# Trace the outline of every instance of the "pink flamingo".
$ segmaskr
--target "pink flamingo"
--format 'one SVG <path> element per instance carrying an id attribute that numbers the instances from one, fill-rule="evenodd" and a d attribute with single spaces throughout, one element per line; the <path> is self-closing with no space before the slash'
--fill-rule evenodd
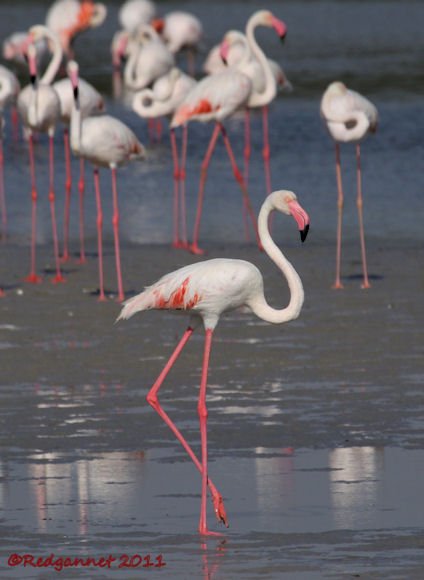
<path id="1" fill-rule="evenodd" d="M 175 54 L 183 50 L 187 50 L 188 64 L 188 70 L 190 75 L 194 76 L 195 70 L 194 55 L 197 48 L 203 37 L 203 27 L 201 21 L 194 15 L 188 12 L 182 11 L 174 11 L 168 13 L 162 18 L 153 21 L 153 25 L 160 33 L 170 51 Z"/>
<path id="2" fill-rule="evenodd" d="M 15 124 L 14 119 L 16 115 L 16 100 L 20 90 L 20 84 L 15 74 L 3 65 L 0 65 L 0 209 L 2 228 L 2 237 L 6 239 L 7 231 L 7 216 L 6 199 L 4 185 L 4 166 L 3 143 L 3 112 L 6 107 L 11 104 L 12 106 L 12 124 Z"/>
<path id="3" fill-rule="evenodd" d="M 69 57 L 72 53 L 71 47 L 73 41 L 78 34 L 88 29 L 100 26 L 104 21 L 107 14 L 107 10 L 105 5 L 100 3 L 94 3 L 93 0 L 56 0 L 50 7 L 46 16 L 46 26 L 58 35 L 64 51 Z"/>
<path id="4" fill-rule="evenodd" d="M 116 171 L 117 167 L 131 160 L 144 158 L 146 151 L 135 135 L 124 123 L 109 115 L 82 118 L 79 97 L 79 67 L 75 61 L 69 61 L 68 66 L 68 74 L 72 84 L 74 95 L 74 105 L 72 109 L 70 131 L 71 149 L 75 154 L 88 160 L 94 164 L 94 176 L 97 210 L 97 221 L 100 289 L 99 300 L 105 301 L 103 274 L 102 225 L 103 217 L 101 204 L 99 180 L 99 166 L 109 167 L 112 175 L 113 217 L 114 240 L 119 301 L 124 300 L 124 294 L 121 269 L 119 234 L 119 222 L 118 199 L 116 179 Z"/>
<path id="5" fill-rule="evenodd" d="M 335 141 L 336 163 L 336 174 L 338 193 L 337 205 L 338 209 L 336 262 L 336 275 L 333 289 L 343 289 L 340 276 L 341 261 L 342 216 L 344 199 L 342 184 L 340 156 L 340 142 L 356 142 L 357 180 L 357 205 L 358 211 L 363 278 L 362 289 L 370 288 L 367 269 L 365 239 L 363 221 L 363 206 L 360 149 L 360 142 L 367 134 L 376 132 L 378 121 L 378 113 L 376 107 L 367 99 L 358 93 L 348 89 L 342 82 L 333 82 L 328 86 L 321 100 L 321 115 L 325 121 L 330 134 Z"/>
<path id="6" fill-rule="evenodd" d="M 263 278 L 256 266 L 243 260 L 227 259 L 215 259 L 191 264 L 166 275 L 144 291 L 126 302 L 117 320 L 127 319 L 139 311 L 158 309 L 188 311 L 191 315 L 188 327 L 166 365 L 147 395 L 147 401 L 154 408 L 180 441 L 202 475 L 199 533 L 208 535 L 215 534 L 208 530 L 206 518 L 207 485 L 211 492 L 215 513 L 218 519 L 228 526 L 224 505 L 220 494 L 208 476 L 206 391 L 209 360 L 213 333 L 222 313 L 241 308 L 247 309 L 263 320 L 277 324 L 296 319 L 300 313 L 304 298 L 302 282 L 295 269 L 272 240 L 268 227 L 268 219 L 271 212 L 277 210 L 294 218 L 299 226 L 302 242 L 306 237 L 309 227 L 309 217 L 297 201 L 296 195 L 292 192 L 281 190 L 272 193 L 265 200 L 260 211 L 258 220 L 260 237 L 264 249 L 286 278 L 290 289 L 290 300 L 288 306 L 280 310 L 272 308 L 265 300 Z M 205 345 L 198 406 L 201 440 L 201 463 L 197 458 L 187 441 L 160 405 L 158 398 L 158 391 L 200 320 L 205 327 Z"/>
<path id="7" fill-rule="evenodd" d="M 63 57 L 63 51 L 58 36 L 44 25 L 35 25 L 29 29 L 29 37 L 35 43 L 47 40 L 52 51 L 52 57 L 46 70 L 41 80 L 44 84 L 52 84 L 60 100 L 60 117 L 64 127 L 64 133 L 65 171 L 66 175 L 65 186 L 64 238 L 62 257 L 63 262 L 69 260 L 69 237 L 70 203 L 72 184 L 71 163 L 69 141 L 69 127 L 73 104 L 73 93 L 71 84 L 68 78 L 53 82 L 59 70 Z M 99 93 L 91 84 L 80 78 L 79 83 L 79 93 L 82 118 L 105 111 L 105 107 L 103 99 Z M 86 263 L 84 236 L 84 194 L 85 190 L 84 169 L 84 160 L 80 157 L 80 175 L 78 184 L 79 194 L 79 218 L 80 240 L 80 263 Z"/>
<path id="8" fill-rule="evenodd" d="M 245 112 L 245 146 L 244 150 L 245 168 L 245 180 L 248 181 L 248 168 L 251 151 L 250 138 L 250 115 L 249 110 L 253 108 L 261 108 L 263 121 L 263 157 L 265 169 L 266 187 L 266 192 L 270 194 L 271 186 L 270 153 L 268 119 L 268 107 L 277 95 L 277 79 L 281 71 L 272 63 L 267 58 L 256 42 L 254 31 L 259 26 L 273 27 L 283 42 L 287 32 L 287 28 L 284 22 L 276 18 L 271 12 L 262 10 L 254 13 L 249 19 L 246 26 L 246 35 L 236 31 L 231 31 L 226 34 L 221 45 L 221 56 L 225 61 L 231 46 L 241 45 L 244 51 L 242 56 L 233 66 L 248 76 L 252 82 L 252 89 Z"/>
<path id="9" fill-rule="evenodd" d="M 142 117 L 149 119 L 172 115 L 187 93 L 195 86 L 196 81 L 179 69 L 174 67 L 170 72 L 157 80 L 152 87 L 138 92 L 134 96 L 132 106 L 134 111 Z M 179 160 L 175 129 L 170 129 L 171 146 L 174 169 L 174 229 L 173 246 L 177 248 L 187 248 L 186 210 L 185 199 L 185 173 L 187 142 L 187 127 L 186 124 L 183 128 L 181 162 Z M 180 236 L 180 221 L 182 231 Z"/>
<path id="10" fill-rule="evenodd" d="M 52 87 L 37 80 L 36 47 L 32 44 L 28 45 L 28 60 L 31 80 L 31 84 L 27 86 L 19 93 L 18 102 L 18 110 L 22 119 L 29 142 L 29 149 L 31 180 L 32 218 L 31 263 L 30 273 L 26 279 L 27 282 L 38 283 L 42 280 L 36 273 L 36 227 L 37 221 L 36 214 L 37 199 L 38 195 L 36 185 L 34 155 L 33 132 L 46 132 L 49 137 L 49 198 L 51 213 L 54 253 L 56 266 L 56 275 L 52 281 L 56 283 L 65 281 L 60 270 L 59 251 L 55 207 L 54 178 L 54 132 L 60 116 L 60 103 L 58 95 Z"/>

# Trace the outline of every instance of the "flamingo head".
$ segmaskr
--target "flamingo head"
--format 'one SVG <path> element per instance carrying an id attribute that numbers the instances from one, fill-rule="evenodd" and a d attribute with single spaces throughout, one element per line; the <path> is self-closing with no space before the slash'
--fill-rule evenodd
<path id="1" fill-rule="evenodd" d="M 156 18 L 151 21 L 151 26 L 155 29 L 158 34 L 161 34 L 163 31 L 165 23 L 163 18 Z"/>
<path id="2" fill-rule="evenodd" d="M 280 38 L 281 41 L 284 41 L 287 33 L 287 27 L 285 23 L 281 20 L 274 16 L 273 13 L 267 10 L 262 10 L 257 13 L 258 21 L 261 25 L 274 28 Z"/>
<path id="3" fill-rule="evenodd" d="M 238 43 L 242 46 L 246 44 L 245 36 L 238 31 L 234 30 L 229 30 L 225 35 L 220 45 L 219 53 L 221 58 L 223 62 L 227 65 L 229 61 L 229 54 L 232 46 Z"/>
<path id="4" fill-rule="evenodd" d="M 308 215 L 298 202 L 297 197 L 293 192 L 286 190 L 279 190 L 269 194 L 268 199 L 274 209 L 287 215 L 291 215 L 295 220 L 298 226 L 300 233 L 301 241 L 304 242 L 307 236 L 309 229 L 310 220 Z"/>
<path id="5" fill-rule="evenodd" d="M 33 43 L 29 43 L 27 49 L 27 53 L 28 63 L 30 75 L 31 84 L 35 86 L 37 74 L 37 70 L 36 55 L 37 57 L 36 49 L 35 45 Z"/>
<path id="6" fill-rule="evenodd" d="M 70 60 L 67 65 L 67 73 L 72 85 L 75 100 L 78 99 L 78 86 L 79 70 L 79 66 L 77 62 L 73 60 Z"/>

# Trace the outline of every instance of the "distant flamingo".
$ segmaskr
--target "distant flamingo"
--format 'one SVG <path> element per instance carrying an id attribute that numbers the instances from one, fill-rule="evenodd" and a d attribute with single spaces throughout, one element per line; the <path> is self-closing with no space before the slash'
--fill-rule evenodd
<path id="1" fill-rule="evenodd" d="M 129 33 L 135 32 L 138 27 L 143 24 L 149 24 L 156 15 L 156 8 L 153 2 L 149 0 L 126 0 L 122 5 L 118 13 L 118 17 L 120 24 L 124 30 L 131 32 Z"/>
<path id="2" fill-rule="evenodd" d="M 203 27 L 201 21 L 194 15 L 188 12 L 182 11 L 175 11 L 167 13 L 163 18 L 153 20 L 153 25 L 160 33 L 170 51 L 175 54 L 183 50 L 187 50 L 188 60 L 188 71 L 193 77 L 195 72 L 194 59 L 194 53 L 198 46 L 203 36 Z"/>
<path id="3" fill-rule="evenodd" d="M 124 69 L 124 83 L 127 88 L 136 91 L 147 87 L 153 82 L 164 75 L 169 72 L 174 65 L 174 58 L 172 54 L 159 36 L 155 29 L 147 25 L 142 25 L 137 30 L 134 36 L 136 43 L 135 47 L 131 45 L 131 50 Z"/>
<path id="4" fill-rule="evenodd" d="M 268 227 L 268 219 L 271 212 L 277 210 L 294 218 L 299 226 L 302 242 L 306 238 L 309 227 L 309 217 L 299 204 L 294 193 L 281 190 L 272 193 L 264 201 L 258 219 L 260 237 L 264 249 L 286 278 L 290 289 L 290 301 L 287 307 L 277 310 L 268 305 L 265 298 L 263 278 L 256 266 L 243 260 L 227 259 L 214 259 L 189 265 L 166 275 L 143 292 L 125 303 L 118 319 L 127 319 L 137 312 L 152 309 L 163 309 L 189 312 L 191 316 L 188 328 L 147 396 L 148 403 L 154 408 L 180 441 L 202 476 L 202 490 L 199 532 L 206 535 L 215 535 L 207 528 L 206 513 L 207 485 L 210 489 L 216 517 L 228 527 L 228 523 L 222 498 L 210 479 L 208 473 L 206 393 L 208 369 L 213 333 L 222 313 L 245 307 L 263 320 L 277 324 L 296 319 L 300 313 L 304 298 L 302 282 L 294 268 L 272 240 Z M 205 329 L 205 345 L 198 408 L 201 438 L 201 463 L 197 458 L 189 444 L 161 406 L 158 399 L 158 392 L 169 372 L 201 320 Z"/>
<path id="5" fill-rule="evenodd" d="M 277 82 L 276 73 L 280 72 L 266 57 L 264 53 L 257 43 L 254 34 L 255 29 L 259 26 L 273 27 L 282 41 L 285 37 L 287 30 L 285 23 L 274 16 L 268 11 L 261 10 L 254 13 L 249 19 L 246 26 L 246 35 L 236 31 L 231 31 L 226 34 L 221 45 L 221 56 L 226 59 L 231 46 L 238 44 L 242 46 L 244 51 L 243 55 L 233 66 L 248 76 L 252 82 L 252 89 L 245 113 L 245 147 L 244 151 L 245 165 L 245 180 L 248 181 L 248 169 L 251 150 L 250 139 L 250 119 L 249 108 L 262 108 L 263 126 L 263 157 L 265 169 L 266 187 L 266 192 L 270 194 L 271 188 L 270 153 L 268 119 L 268 107 L 277 95 Z"/>
<path id="6" fill-rule="evenodd" d="M 69 137 L 69 127 L 73 104 L 73 90 L 68 78 L 53 82 L 59 71 L 63 56 L 63 51 L 57 35 L 45 26 L 41 25 L 35 25 L 29 29 L 29 37 L 34 42 L 39 42 L 43 40 L 48 40 L 52 53 L 52 57 L 46 70 L 40 82 L 52 85 L 58 95 L 60 102 L 60 117 L 64 127 L 65 173 L 66 171 L 65 192 L 64 237 L 64 244 L 62 256 L 62 261 L 66 261 L 70 258 L 68 245 L 69 239 L 70 202 L 72 183 Z M 83 118 L 104 111 L 104 101 L 100 94 L 91 84 L 80 78 L 79 83 L 79 91 L 81 114 Z M 86 262 L 84 238 L 84 193 L 85 189 L 84 170 L 84 159 L 80 158 L 80 175 L 78 184 L 79 194 L 80 262 Z"/>
<path id="7" fill-rule="evenodd" d="M 60 117 L 60 103 L 58 95 L 52 87 L 37 80 L 36 47 L 32 44 L 28 45 L 28 56 L 31 84 L 27 86 L 19 93 L 18 102 L 18 109 L 28 137 L 29 147 L 31 180 L 32 218 L 31 265 L 30 273 L 26 279 L 27 282 L 38 283 L 42 280 L 36 273 L 36 255 L 37 191 L 35 173 L 33 132 L 46 132 L 49 137 L 49 198 L 51 214 L 54 252 L 56 268 L 56 275 L 52 281 L 56 283 L 65 281 L 60 270 L 59 253 L 55 207 L 54 178 L 54 137 L 55 129 Z"/>
<path id="8" fill-rule="evenodd" d="M 170 72 L 157 80 L 150 89 L 144 89 L 135 94 L 133 100 L 133 110 L 142 117 L 149 119 L 172 115 L 187 94 L 195 85 L 196 81 L 179 69 L 174 67 Z M 171 145 L 174 169 L 174 229 L 173 246 L 179 248 L 187 248 L 186 210 L 185 199 L 185 168 L 187 144 L 187 125 L 183 129 L 181 163 L 179 159 L 176 139 L 175 129 L 171 128 L 170 133 Z M 182 231 L 180 236 L 180 221 Z"/>
<path id="9" fill-rule="evenodd" d="M 72 150 L 75 154 L 88 160 L 95 165 L 94 176 L 97 210 L 97 220 L 98 242 L 100 291 L 99 300 L 105 300 L 103 274 L 102 226 L 103 218 L 99 182 L 99 166 L 110 167 L 112 178 L 113 210 L 113 226 L 118 289 L 118 300 L 123 301 L 124 295 L 121 268 L 119 236 L 119 222 L 118 199 L 116 180 L 116 170 L 118 166 L 134 159 L 142 159 L 145 155 L 144 148 L 135 135 L 125 124 L 111 116 L 104 115 L 82 119 L 79 95 L 79 67 L 75 61 L 69 61 L 68 66 L 68 74 L 72 84 L 74 95 L 74 104 L 71 117 L 70 137 Z"/>
<path id="10" fill-rule="evenodd" d="M 0 209 L 2 228 L 1 237 L 6 238 L 7 232 L 7 215 L 6 200 L 4 184 L 4 166 L 3 143 L 3 127 L 4 123 L 3 116 L 4 110 L 10 103 L 12 106 L 12 123 L 14 123 L 14 119 L 16 115 L 16 100 L 21 87 L 15 74 L 4 66 L 0 64 Z"/>
<path id="11" fill-rule="evenodd" d="M 94 3 L 93 0 L 56 0 L 50 7 L 46 16 L 46 26 L 58 35 L 64 51 L 68 56 L 72 56 L 72 43 L 76 36 L 87 29 L 100 26 L 104 21 L 107 14 L 107 10 L 105 5 L 101 3 Z"/>
<path id="12" fill-rule="evenodd" d="M 343 288 L 340 277 L 341 259 L 342 215 L 344 198 L 342 184 L 340 157 L 340 142 L 356 142 L 357 178 L 357 203 L 360 233 L 361 252 L 363 272 L 363 278 L 362 289 L 370 288 L 367 269 L 365 239 L 363 221 L 363 207 L 360 154 L 360 142 L 367 134 L 376 132 L 378 121 L 378 113 L 376 107 L 367 99 L 358 93 L 349 89 L 341 82 L 333 82 L 328 86 L 321 100 L 321 115 L 325 121 L 330 134 L 335 141 L 336 161 L 336 171 L 338 194 L 338 202 L 337 246 L 336 255 L 336 276 L 333 288 L 338 289 Z"/>

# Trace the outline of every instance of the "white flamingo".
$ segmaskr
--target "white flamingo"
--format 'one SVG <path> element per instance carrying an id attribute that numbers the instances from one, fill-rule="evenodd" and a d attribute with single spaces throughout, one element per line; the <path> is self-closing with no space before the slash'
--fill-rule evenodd
<path id="1" fill-rule="evenodd" d="M 321 102 L 321 115 L 325 121 L 330 134 L 335 141 L 336 161 L 336 174 L 338 193 L 337 207 L 338 212 L 336 258 L 336 275 L 333 288 L 338 289 L 344 288 L 340 277 L 341 265 L 342 216 L 344 199 L 342 183 L 340 157 L 340 142 L 356 142 L 357 175 L 357 204 L 359 221 L 361 253 L 363 274 L 362 288 L 366 289 L 370 287 L 367 268 L 365 240 L 363 220 L 363 205 L 360 152 L 360 142 L 367 134 L 376 132 L 378 121 L 378 113 L 376 107 L 367 99 L 358 93 L 347 88 L 342 82 L 337 81 L 330 84 L 324 93 Z"/>
<path id="2" fill-rule="evenodd" d="M 222 497 L 210 479 L 208 471 L 206 390 L 209 361 L 214 330 L 222 313 L 238 309 L 247 309 L 266 322 L 280 324 L 296 319 L 299 315 L 304 301 L 304 293 L 301 280 L 295 269 L 272 240 L 268 227 L 269 214 L 276 210 L 293 217 L 296 221 L 300 230 L 302 242 L 306 237 L 309 226 L 309 217 L 299 204 L 293 192 L 282 190 L 271 193 L 265 200 L 258 217 L 259 233 L 264 250 L 286 278 L 290 291 L 289 305 L 280 310 L 274 309 L 265 301 L 263 277 L 256 266 L 243 260 L 227 259 L 215 259 L 192 264 L 166 275 L 142 292 L 125 303 L 118 319 L 126 319 L 140 311 L 152 309 L 182 311 L 190 314 L 189 326 L 147 396 L 147 400 L 171 429 L 183 446 L 202 476 L 199 532 L 204 535 L 216 535 L 207 528 L 206 511 L 207 486 L 209 486 L 217 519 L 228 526 L 227 519 Z M 205 327 L 205 341 L 198 409 L 201 439 L 201 462 L 197 458 L 189 444 L 161 406 L 158 397 L 158 392 L 170 370 L 200 321 Z"/>
<path id="3" fill-rule="evenodd" d="M 72 84 L 74 96 L 74 104 L 71 117 L 70 138 L 72 151 L 77 155 L 83 157 L 94 164 L 94 176 L 97 210 L 97 221 L 100 289 L 99 300 L 105 300 L 103 274 L 102 225 L 103 217 L 100 194 L 99 179 L 99 167 L 107 167 L 111 170 L 112 180 L 113 208 L 113 225 L 118 291 L 118 300 L 123 301 L 124 295 L 121 267 L 119 235 L 119 216 L 116 177 L 117 167 L 131 160 L 144 158 L 146 151 L 131 129 L 119 120 L 109 115 L 102 115 L 95 117 L 82 118 L 79 100 L 79 67 L 75 61 L 69 61 L 68 66 L 68 74 Z"/>

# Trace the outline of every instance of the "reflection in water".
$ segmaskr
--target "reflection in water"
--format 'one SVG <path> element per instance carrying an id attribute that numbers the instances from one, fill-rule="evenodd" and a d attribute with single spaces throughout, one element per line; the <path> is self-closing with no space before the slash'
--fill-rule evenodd
<path id="1" fill-rule="evenodd" d="M 68 532 L 85 536 L 99 520 L 99 506 L 102 506 L 101 516 L 113 523 L 116 513 L 125 514 L 126 521 L 130 520 L 145 473 L 143 467 L 146 453 L 113 452 L 93 458 L 78 460 L 74 462 L 65 462 L 63 455 L 56 453 L 37 453 L 31 456 L 28 465 L 12 464 L 8 478 L 2 479 L 0 486 L 0 494 L 1 508 L 12 511 L 14 520 L 22 519 L 26 529 L 33 529 L 38 533 L 53 532 L 66 527 Z M 13 481 L 13 487 L 7 484 Z"/>
<path id="2" fill-rule="evenodd" d="M 332 469 L 330 473 L 330 485 L 335 525 L 339 528 L 354 527 L 359 521 L 363 521 L 365 513 L 369 513 L 369 508 L 375 505 L 377 499 L 384 463 L 384 449 L 373 447 L 355 447 L 351 448 L 339 448 L 329 452 L 329 465 Z"/>

